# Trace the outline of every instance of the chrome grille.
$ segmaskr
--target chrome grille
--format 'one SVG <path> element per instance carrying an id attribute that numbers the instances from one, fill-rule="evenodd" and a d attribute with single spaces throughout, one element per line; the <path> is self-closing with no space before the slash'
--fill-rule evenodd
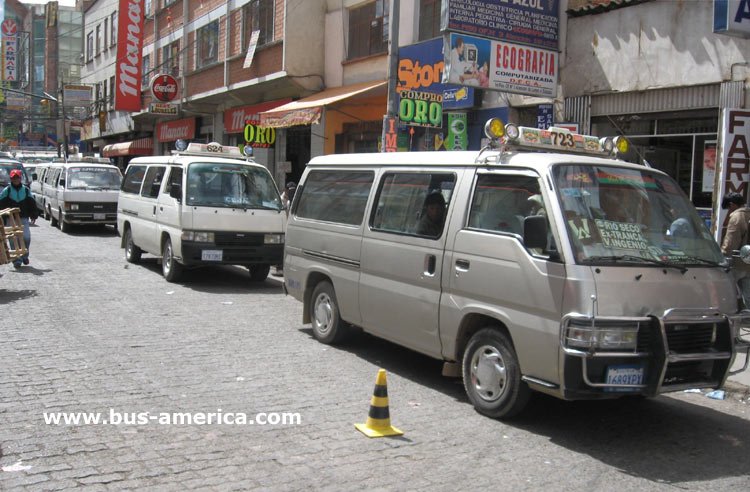
<path id="1" fill-rule="evenodd" d="M 215 244 L 218 246 L 234 247 L 253 246 L 264 245 L 264 234 L 232 232 L 215 232 Z"/>

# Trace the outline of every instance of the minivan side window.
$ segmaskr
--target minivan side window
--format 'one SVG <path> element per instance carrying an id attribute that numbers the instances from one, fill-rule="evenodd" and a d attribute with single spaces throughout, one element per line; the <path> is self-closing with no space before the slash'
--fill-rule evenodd
<path id="1" fill-rule="evenodd" d="M 141 166 L 137 165 L 133 166 L 132 165 L 127 168 L 126 173 L 122 181 L 121 192 L 132 193 L 138 194 L 140 191 L 142 182 L 143 182 L 146 170 L 146 166 Z"/>
<path id="2" fill-rule="evenodd" d="M 546 215 L 546 208 L 540 190 L 537 178 L 532 176 L 497 174 L 478 174 L 476 181 L 468 223 L 469 228 L 487 231 L 523 235 L 524 218 L 533 215 Z"/>
<path id="3" fill-rule="evenodd" d="M 163 192 L 164 195 L 169 195 L 173 184 L 180 186 L 182 185 L 182 181 L 183 171 L 181 167 L 175 166 L 171 166 L 169 169 L 169 174 L 167 183 Z"/>
<path id="4" fill-rule="evenodd" d="M 156 198 L 158 195 L 165 172 L 165 166 L 153 166 L 148 169 L 144 179 L 144 185 L 140 194 L 145 197 Z"/>
<path id="5" fill-rule="evenodd" d="M 367 201 L 374 178 L 374 172 L 370 171 L 321 170 L 309 172 L 303 187 L 295 208 L 292 212 L 296 217 L 357 226 L 362 222 Z"/>
<path id="6" fill-rule="evenodd" d="M 457 177 L 451 173 L 405 173 L 387 173 L 383 175 L 371 223 L 372 230 L 425 237 L 436 239 L 440 237 L 444 228 L 445 218 Z"/>

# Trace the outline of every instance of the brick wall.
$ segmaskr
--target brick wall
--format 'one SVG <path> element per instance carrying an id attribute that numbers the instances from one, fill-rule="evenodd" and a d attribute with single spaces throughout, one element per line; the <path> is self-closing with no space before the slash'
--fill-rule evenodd
<path id="1" fill-rule="evenodd" d="M 156 16 L 158 28 L 158 37 L 161 38 L 165 37 L 170 33 L 182 27 L 183 23 L 183 3 L 179 1 L 168 6 L 158 10 Z"/>
<path id="2" fill-rule="evenodd" d="M 266 48 L 260 49 L 255 52 L 252 65 L 249 69 L 243 69 L 244 56 L 229 62 L 229 83 L 231 84 L 278 72 L 282 70 L 283 54 L 283 44 L 277 44 Z"/>
<path id="3" fill-rule="evenodd" d="M 219 64 L 207 69 L 191 75 L 186 78 L 186 82 L 187 90 L 186 95 L 191 96 L 219 88 L 224 86 L 223 83 L 224 76 L 223 71 L 223 64 Z"/>
<path id="4" fill-rule="evenodd" d="M 190 0 L 189 5 L 188 20 L 192 21 L 225 4 L 227 0 Z"/>

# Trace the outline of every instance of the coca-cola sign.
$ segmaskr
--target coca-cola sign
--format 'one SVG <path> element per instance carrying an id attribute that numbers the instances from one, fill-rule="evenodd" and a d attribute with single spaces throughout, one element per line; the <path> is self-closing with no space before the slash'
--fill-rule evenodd
<path id="1" fill-rule="evenodd" d="M 159 74 L 151 81 L 151 91 L 154 98 L 160 101 L 165 102 L 173 101 L 177 97 L 178 89 L 178 85 L 176 80 L 173 76 L 166 74 Z"/>
<path id="2" fill-rule="evenodd" d="M 117 60 L 116 69 L 115 109 L 137 112 L 142 110 L 141 94 L 143 33 L 144 19 L 144 0 L 119 0 L 118 21 Z"/>

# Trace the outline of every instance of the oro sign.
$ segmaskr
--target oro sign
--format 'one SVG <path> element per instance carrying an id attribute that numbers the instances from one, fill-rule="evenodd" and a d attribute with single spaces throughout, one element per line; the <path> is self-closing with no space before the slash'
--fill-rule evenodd
<path id="1" fill-rule="evenodd" d="M 151 91 L 154 98 L 162 102 L 169 102 L 173 100 L 177 97 L 178 87 L 176 79 L 172 76 L 167 74 L 160 74 L 155 76 L 151 83 Z"/>

